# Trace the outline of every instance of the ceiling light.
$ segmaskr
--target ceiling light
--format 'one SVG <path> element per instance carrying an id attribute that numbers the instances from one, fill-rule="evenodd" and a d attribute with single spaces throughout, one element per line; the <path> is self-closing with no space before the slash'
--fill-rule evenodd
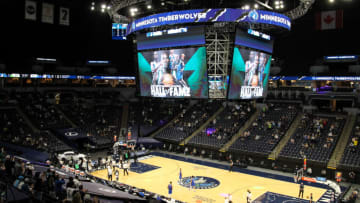
<path id="1" fill-rule="evenodd" d="M 153 7 L 151 5 L 147 5 L 147 9 L 151 9 Z"/>
<path id="2" fill-rule="evenodd" d="M 259 7 L 258 4 L 254 4 L 254 8 L 257 9 Z"/>
<path id="3" fill-rule="evenodd" d="M 106 4 L 102 4 L 101 7 L 103 9 L 107 8 L 106 7 Z"/>

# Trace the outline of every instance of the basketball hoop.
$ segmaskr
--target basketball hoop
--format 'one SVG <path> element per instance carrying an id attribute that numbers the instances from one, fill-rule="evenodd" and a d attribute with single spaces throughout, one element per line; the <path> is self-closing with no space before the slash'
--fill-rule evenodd
<path id="1" fill-rule="evenodd" d="M 296 176 L 294 176 L 294 182 L 296 182 L 296 183 L 300 181 L 302 178 L 304 173 L 304 169 L 302 168 L 301 167 L 298 171 L 297 169 Z"/>

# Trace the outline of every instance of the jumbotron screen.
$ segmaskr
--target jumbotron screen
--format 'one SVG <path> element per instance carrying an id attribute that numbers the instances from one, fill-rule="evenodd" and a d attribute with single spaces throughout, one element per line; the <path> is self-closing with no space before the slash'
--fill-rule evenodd
<path id="1" fill-rule="evenodd" d="M 195 45 L 201 45 L 205 44 L 204 26 L 187 26 L 189 27 L 184 27 L 164 30 L 152 32 L 142 33 L 137 33 L 137 48 L 139 51 L 144 50 L 154 49 L 161 48 L 175 47 Z"/>
<path id="2" fill-rule="evenodd" d="M 267 54 L 263 52 L 241 48 L 235 47 L 234 50 L 231 78 L 230 81 L 230 86 L 228 96 L 229 99 L 248 99 L 259 98 L 263 97 L 267 89 L 271 60 L 271 55 Z"/>
<path id="3" fill-rule="evenodd" d="M 208 83 L 206 59 L 206 51 L 205 47 L 199 47 L 193 48 L 174 49 L 166 50 L 146 51 L 138 53 L 138 69 L 141 92 L 141 96 L 150 97 L 177 98 L 208 98 Z"/>

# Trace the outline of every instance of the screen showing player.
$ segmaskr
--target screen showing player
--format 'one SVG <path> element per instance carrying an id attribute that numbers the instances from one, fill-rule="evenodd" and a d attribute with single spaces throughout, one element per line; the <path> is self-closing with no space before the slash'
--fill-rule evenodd
<path id="1" fill-rule="evenodd" d="M 228 96 L 229 99 L 250 99 L 263 97 L 266 90 L 267 90 L 267 86 L 270 69 L 271 59 L 271 55 L 261 52 L 253 50 L 235 47 L 234 51 L 231 76 L 230 85 Z"/>
<path id="2" fill-rule="evenodd" d="M 139 81 L 140 79 L 141 96 L 172 98 L 208 98 L 207 66 L 206 63 L 206 50 L 204 46 L 199 48 L 187 48 L 179 49 L 161 50 L 140 52 L 138 53 Z"/>

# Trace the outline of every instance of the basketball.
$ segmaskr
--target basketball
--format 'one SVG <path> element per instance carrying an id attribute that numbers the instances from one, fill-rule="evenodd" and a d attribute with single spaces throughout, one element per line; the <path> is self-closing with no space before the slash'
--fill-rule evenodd
<path id="1" fill-rule="evenodd" d="M 174 84 L 174 82 L 173 78 L 171 74 L 164 74 L 162 83 L 165 85 L 169 85 L 169 86 Z"/>

